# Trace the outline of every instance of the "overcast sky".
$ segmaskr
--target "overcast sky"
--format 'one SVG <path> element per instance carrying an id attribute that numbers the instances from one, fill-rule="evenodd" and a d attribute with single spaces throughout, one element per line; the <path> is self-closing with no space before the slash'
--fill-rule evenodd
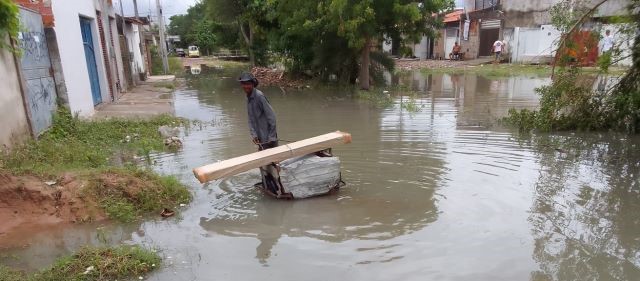
<path id="1" fill-rule="evenodd" d="M 195 4 L 198 0 L 160 0 L 161 4 L 163 8 L 163 13 L 167 19 L 171 16 L 179 14 L 184 14 L 189 7 Z M 151 16 L 156 16 L 156 0 L 137 0 L 138 9 L 140 16 L 148 16 L 151 12 Z M 118 9 L 120 9 L 120 1 L 122 1 L 123 9 L 125 16 L 134 16 L 133 0 L 114 0 L 114 6 Z"/>

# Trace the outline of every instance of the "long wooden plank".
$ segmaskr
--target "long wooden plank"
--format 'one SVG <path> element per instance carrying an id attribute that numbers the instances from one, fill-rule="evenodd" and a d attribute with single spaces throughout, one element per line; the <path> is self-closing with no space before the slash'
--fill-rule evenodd
<path id="1" fill-rule="evenodd" d="M 343 144 L 347 144 L 351 142 L 351 134 L 344 132 L 337 131 L 334 132 L 283 145 L 270 149 L 265 150 L 207 165 L 196 168 L 193 171 L 196 178 L 202 183 L 213 180 L 230 176 L 269 164 L 273 162 L 277 162 L 330 148 L 336 145 Z"/>

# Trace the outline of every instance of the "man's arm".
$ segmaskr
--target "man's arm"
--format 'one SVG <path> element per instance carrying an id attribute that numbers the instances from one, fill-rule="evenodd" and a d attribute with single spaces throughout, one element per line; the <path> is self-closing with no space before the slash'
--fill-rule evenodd
<path id="1" fill-rule="evenodd" d="M 275 113 L 264 95 L 261 99 L 261 106 L 263 110 L 264 117 L 267 119 L 268 129 L 268 140 L 260 140 L 264 142 L 270 141 L 274 141 L 277 140 L 276 123 L 276 118 Z"/>
<path id="2" fill-rule="evenodd" d="M 248 115 L 247 121 L 248 119 L 248 125 L 250 132 L 251 137 L 254 142 L 257 137 L 257 134 L 252 122 L 251 117 L 251 116 L 255 116 L 256 113 L 254 112 L 250 113 Z M 248 111 L 252 110 L 252 107 L 248 106 L 247 105 L 247 109 Z"/>

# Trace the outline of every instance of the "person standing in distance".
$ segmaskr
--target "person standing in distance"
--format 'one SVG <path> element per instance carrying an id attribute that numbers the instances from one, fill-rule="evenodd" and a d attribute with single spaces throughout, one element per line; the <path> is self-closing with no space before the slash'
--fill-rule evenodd
<path id="1" fill-rule="evenodd" d="M 601 46 L 601 53 L 603 54 L 609 52 L 613 49 L 615 42 L 610 30 L 606 30 L 605 32 L 605 36 L 602 39 L 600 44 Z"/>
<path id="2" fill-rule="evenodd" d="M 273 109 L 267 99 L 261 91 L 256 88 L 259 82 L 251 73 L 243 72 L 238 79 L 247 97 L 247 101 L 248 123 L 253 143 L 259 146 L 259 150 L 269 149 L 278 146 L 278 140 L 276 128 L 276 117 Z"/>
<path id="3" fill-rule="evenodd" d="M 503 50 L 504 43 L 502 41 L 498 40 L 496 40 L 493 44 L 493 51 L 495 54 L 495 63 L 500 63 L 501 55 L 501 54 Z"/>

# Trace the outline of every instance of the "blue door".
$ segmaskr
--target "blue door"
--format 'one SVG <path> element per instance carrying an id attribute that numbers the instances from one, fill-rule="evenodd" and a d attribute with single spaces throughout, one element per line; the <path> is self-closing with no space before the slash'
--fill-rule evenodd
<path id="1" fill-rule="evenodd" d="M 96 58 L 95 53 L 92 35 L 91 22 L 93 22 L 89 19 L 80 18 L 80 23 L 86 60 L 88 72 L 90 80 L 92 96 L 94 105 L 100 104 L 102 101 L 100 90 L 99 79 L 97 68 Z"/>

